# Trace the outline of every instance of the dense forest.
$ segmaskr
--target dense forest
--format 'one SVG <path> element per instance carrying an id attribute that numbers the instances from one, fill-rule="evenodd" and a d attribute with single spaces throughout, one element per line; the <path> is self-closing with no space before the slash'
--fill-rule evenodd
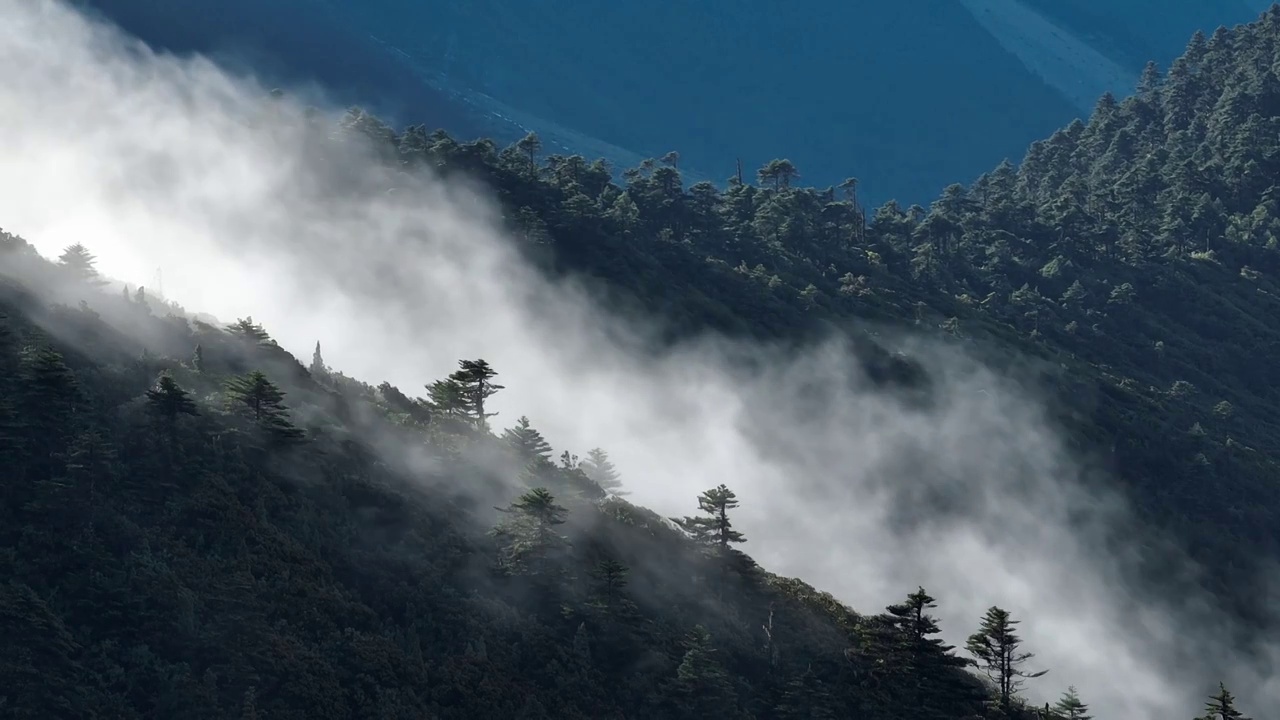
<path id="1" fill-rule="evenodd" d="M 1025 684 L 1051 682 L 1016 631 L 1020 620 L 998 606 L 975 618 L 963 649 L 942 642 L 926 588 L 904 588 L 901 603 L 858 613 L 801 581 L 771 574 L 738 549 L 733 490 L 713 479 L 676 522 L 628 502 L 605 448 L 558 455 L 525 418 L 503 426 L 485 409 L 503 370 L 469 357 L 447 378 L 423 378 L 423 394 L 355 380 L 326 365 L 319 345 L 308 364 L 291 357 L 252 317 L 219 326 L 98 275 L 90 248 L 72 244 L 55 262 L 39 257 L 21 237 L 3 235 L 0 255 L 0 465 L 6 485 L 0 505 L 0 712 L 7 717 L 410 718 L 1089 718 L 1087 700 L 1068 687 L 1055 705 L 1028 707 Z M 418 125 L 399 132 L 358 109 L 345 115 L 333 138 L 369 138 L 391 165 L 483 180 L 501 200 L 514 235 L 547 273 L 593 278 L 614 307 L 661 315 L 672 339 L 709 330 L 766 339 L 863 330 L 870 323 L 906 324 L 967 344 L 998 362 L 1014 353 L 1046 359 L 1045 385 L 1058 391 L 1059 418 L 1081 452 L 1104 453 L 1146 522 L 1181 539 L 1222 598 L 1253 623 L 1270 622 L 1264 596 L 1251 592 L 1254 562 L 1277 557 L 1276 371 L 1268 361 L 1280 342 L 1280 206 L 1272 179 L 1280 168 L 1280 7 L 1251 25 L 1195 38 L 1165 73 L 1150 66 L 1134 98 L 1101 97 L 1093 116 L 1033 146 L 1018 167 L 1006 162 L 968 187 L 954 185 L 929 207 L 862 207 L 855 178 L 825 190 L 799 186 L 799 169 L 782 158 L 720 187 L 682 182 L 676 152 L 615 177 L 604 163 L 543 153 L 535 135 L 504 149 L 487 140 L 463 143 Z M 1202 717 L 1244 717 L 1226 686 L 1218 686 Z M 885 361 L 883 382 L 911 382 L 910 358 Z"/>
<path id="2" fill-rule="evenodd" d="M 137 290 L 109 288 L 84 245 L 73 245 L 51 263 L 16 236 L 3 236 L 0 337 L 0 461 L 6 469 L 0 538 L 6 582 L 0 594 L 0 705 L 6 717 L 533 718 L 1085 717 L 1086 706 L 1071 689 L 1053 707 L 1028 710 L 1019 695 L 1024 680 L 1039 677 L 1009 612 L 994 606 L 975 623 L 963 654 L 939 639 L 934 598 L 919 587 L 880 614 L 862 615 L 798 580 L 771 575 L 735 547 L 746 538 L 733 526 L 734 492 L 723 484 L 690 498 L 691 515 L 671 522 L 625 500 L 623 482 L 604 449 L 558 456 L 526 418 L 497 429 L 485 402 L 502 388 L 497 370 L 481 359 L 460 360 L 457 372 L 426 384 L 426 398 L 414 399 L 386 383 L 373 388 L 326 366 L 319 345 L 307 366 L 290 356 L 250 317 L 218 328 Z"/>
<path id="3" fill-rule="evenodd" d="M 618 185 L 606 165 L 579 157 L 543 156 L 534 135 L 504 150 L 485 140 L 463 143 L 416 126 L 399 133 L 356 109 L 343 125 L 386 144 L 386 154 L 403 164 L 484 177 L 506 204 L 510 225 L 549 272 L 595 277 L 618 306 L 660 312 L 674 337 L 710 329 L 761 338 L 790 337 L 871 323 L 907 324 L 940 332 L 983 352 L 1002 347 L 1044 361 L 1046 386 L 1058 389 L 1060 415 L 1081 450 L 1104 455 L 1150 522 L 1186 540 L 1190 552 L 1209 569 L 1217 592 L 1239 596 L 1241 612 L 1262 613 L 1240 589 L 1251 571 L 1250 557 L 1276 557 L 1280 485 L 1275 484 L 1280 373 L 1268 359 L 1280 348 L 1276 171 L 1280 166 L 1280 83 L 1274 68 L 1280 10 L 1272 9 L 1254 24 L 1195 37 L 1166 72 L 1149 65 L 1133 98 L 1102 97 L 1088 122 L 1076 122 L 1031 147 L 1019 166 L 1005 162 L 967 187 L 953 184 L 929 207 L 861 206 L 857 178 L 820 190 L 798 185 L 801 169 L 782 158 L 751 173 L 739 169 L 722 190 L 711 183 L 682 184 L 677 152 L 622 172 Z"/>

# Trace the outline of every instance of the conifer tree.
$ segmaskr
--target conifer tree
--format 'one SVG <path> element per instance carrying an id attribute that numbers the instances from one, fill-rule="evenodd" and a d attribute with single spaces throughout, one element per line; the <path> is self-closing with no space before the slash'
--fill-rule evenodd
<path id="1" fill-rule="evenodd" d="M 485 428 L 488 418 L 495 414 L 484 411 L 487 399 L 504 387 L 491 381 L 498 374 L 483 360 L 463 360 L 459 362 L 460 368 L 445 379 L 436 381 L 427 387 L 431 404 L 443 416 L 466 421 L 477 428 Z"/>
<path id="2" fill-rule="evenodd" d="M 698 542 L 715 546 L 722 550 L 727 550 L 731 543 L 740 543 L 745 541 L 745 535 L 733 529 L 728 513 L 739 505 L 735 494 L 723 484 L 702 493 L 698 499 L 699 508 L 707 515 L 687 517 L 675 521 L 686 530 L 691 533 Z"/>
<path id="3" fill-rule="evenodd" d="M 510 517 L 494 529 L 494 534 L 504 541 L 500 563 L 510 571 L 537 574 L 543 572 L 554 550 L 565 545 L 568 540 L 555 529 L 566 522 L 567 509 L 555 502 L 554 496 L 546 488 L 538 487 L 523 494 L 506 508 L 496 508 Z"/>
<path id="4" fill-rule="evenodd" d="M 251 316 L 237 320 L 226 327 L 226 331 L 234 337 L 252 345 L 265 345 L 273 342 L 269 334 L 262 325 L 255 323 Z"/>
<path id="5" fill-rule="evenodd" d="M 1057 720 L 1092 720 L 1092 716 L 1088 714 L 1088 706 L 1080 700 L 1075 686 L 1069 686 L 1060 699 L 1053 705 L 1051 717 Z"/>
<path id="6" fill-rule="evenodd" d="M 544 438 L 539 431 L 532 427 L 527 416 L 521 416 L 515 426 L 504 431 L 503 439 L 514 452 L 519 460 L 526 465 L 550 465 L 551 446 Z"/>
<path id="7" fill-rule="evenodd" d="M 86 247 L 78 242 L 65 248 L 59 258 L 59 264 L 78 280 L 96 286 L 106 285 L 106 281 L 101 279 L 96 268 L 96 257 L 89 252 Z"/>
<path id="8" fill-rule="evenodd" d="M 197 344 L 193 351 L 192 362 L 192 366 L 195 371 L 199 373 L 204 373 L 204 361 L 203 350 L 201 344 Z"/>
<path id="9" fill-rule="evenodd" d="M 395 411 L 406 415 L 414 422 L 424 424 L 431 422 L 432 416 L 430 404 L 419 398 L 412 399 L 386 381 L 378 385 L 378 390 L 386 404 Z"/>
<path id="10" fill-rule="evenodd" d="M 1033 679 L 1045 675 L 1047 671 L 1027 672 L 1021 667 L 1035 655 L 1019 651 L 1023 640 L 1015 633 L 1015 626 L 1021 622 L 1013 620 L 1008 612 L 994 605 L 987 612 L 982 620 L 978 631 L 969 637 L 966 647 L 976 659 L 979 667 L 997 686 L 997 701 L 1000 710 L 1007 715 L 1012 708 L 1014 700 L 1025 679 Z"/>
<path id="11" fill-rule="evenodd" d="M 255 423 L 275 439 L 283 441 L 301 440 L 306 434 L 290 422 L 283 401 L 285 394 L 260 371 L 254 371 L 246 375 L 234 377 L 225 384 L 229 400 L 243 409 Z"/>
<path id="12" fill-rule="evenodd" d="M 194 416 L 199 414 L 196 404 L 190 397 L 188 392 L 179 386 L 168 373 L 163 373 L 159 377 L 155 386 L 145 392 L 151 410 L 170 423 L 175 422 L 180 415 L 187 415 Z"/>
<path id="13" fill-rule="evenodd" d="M 486 400 L 504 387 L 491 382 L 497 374 L 485 360 L 484 359 L 459 361 L 460 369 L 449 377 L 461 386 L 463 396 L 466 400 L 466 409 L 477 427 L 482 427 L 487 423 L 487 419 L 496 413 L 486 413 Z"/>
<path id="14" fill-rule="evenodd" d="M 447 378 L 442 380 L 438 380 L 427 386 L 428 394 L 428 401 L 433 412 L 440 417 L 456 420 L 469 420 L 469 416 L 466 410 L 467 402 L 461 384 L 451 378 Z"/>
<path id="15" fill-rule="evenodd" d="M 328 369 L 323 359 L 321 352 L 321 345 L 318 340 L 313 353 L 313 357 L 309 369 L 312 376 L 319 378 L 325 377 L 328 373 Z"/>
<path id="16" fill-rule="evenodd" d="M 905 699 L 912 712 L 911 718 L 920 720 L 949 717 L 948 709 L 972 698 L 970 688 L 958 671 L 973 665 L 972 661 L 953 654 L 954 647 L 935 636 L 941 632 L 935 618 L 927 613 L 936 606 L 936 601 L 921 587 L 906 598 L 905 602 L 887 607 L 886 617 L 901 639 L 899 660 L 903 661 L 902 669 L 909 678 Z"/>
<path id="17" fill-rule="evenodd" d="M 621 489 L 620 475 L 604 450 L 600 448 L 593 448 L 582 462 L 580 466 L 588 478 L 605 490 L 619 496 L 628 495 L 627 491 Z"/>
<path id="18" fill-rule="evenodd" d="M 522 138 L 515 143 L 515 148 L 525 156 L 527 163 L 526 167 L 527 171 L 530 175 L 536 175 L 538 171 L 538 166 L 537 157 L 542 148 L 542 142 L 535 132 L 529 132 Z"/>
<path id="19" fill-rule="evenodd" d="M 627 567 L 617 560 L 610 558 L 606 558 L 598 563 L 592 571 L 592 575 L 597 582 L 594 601 L 606 609 L 611 609 L 623 599 L 622 594 L 628 583 L 627 576 L 629 571 Z"/>
<path id="20" fill-rule="evenodd" d="M 1197 720 L 1251 720 L 1236 708 L 1234 696 L 1229 692 L 1224 683 L 1220 682 L 1218 691 L 1211 696 L 1205 707 L 1205 714 Z"/>
<path id="21" fill-rule="evenodd" d="M 149 410 L 162 420 L 170 452 L 176 442 L 177 423 L 180 415 L 197 416 L 199 412 L 196 404 L 190 397 L 189 393 L 178 385 L 168 373 L 162 373 L 154 387 L 147 390 L 145 395 Z"/>

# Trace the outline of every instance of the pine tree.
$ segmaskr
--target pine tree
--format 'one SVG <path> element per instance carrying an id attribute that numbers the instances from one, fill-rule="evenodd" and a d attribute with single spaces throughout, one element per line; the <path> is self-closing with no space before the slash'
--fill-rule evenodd
<path id="1" fill-rule="evenodd" d="M 65 248 L 59 258 L 59 264 L 78 280 L 91 285 L 98 286 L 105 285 L 106 281 L 101 279 L 96 268 L 96 258 L 81 243 L 76 243 Z"/>
<path id="2" fill-rule="evenodd" d="M 1235 707 L 1235 699 L 1225 686 L 1225 684 L 1220 682 L 1218 692 L 1211 696 L 1205 707 L 1205 714 L 1197 720 L 1251 720 Z"/>
<path id="3" fill-rule="evenodd" d="M 227 326 L 226 331 L 234 337 L 250 345 L 265 345 L 273 342 L 269 334 L 262 325 L 255 323 L 250 315 Z"/>
<path id="4" fill-rule="evenodd" d="M 906 674 L 910 678 L 907 699 L 912 712 L 911 718 L 921 720 L 950 717 L 949 709 L 973 699 L 970 686 L 958 671 L 973 665 L 972 661 L 953 654 L 954 647 L 935 636 L 941 632 L 935 618 L 926 611 L 936 608 L 936 601 L 920 586 L 902 603 L 889 606 L 886 614 L 891 626 L 896 629 L 903 642 L 900 648 Z"/>
<path id="5" fill-rule="evenodd" d="M 538 430 L 534 429 L 526 416 L 521 416 L 514 427 L 504 431 L 503 439 L 514 452 L 519 460 L 527 466 L 532 464 L 539 465 L 550 465 L 551 447 Z"/>
<path id="6" fill-rule="evenodd" d="M 194 349 L 192 359 L 192 366 L 195 371 L 199 373 L 204 373 L 204 359 L 202 346 L 198 343 Z"/>
<path id="7" fill-rule="evenodd" d="M 969 637 L 966 648 L 978 660 L 978 667 L 997 685 L 999 709 L 1007 715 L 1012 707 L 1014 698 L 1026 679 L 1033 679 L 1045 675 L 1048 671 L 1028 672 L 1020 667 L 1035 656 L 1031 653 L 1019 652 L 1022 641 L 1013 628 L 1021 622 L 1013 620 L 1008 612 L 994 605 L 986 613 L 977 632 Z"/>
<path id="8" fill-rule="evenodd" d="M 515 143 L 515 148 L 523 154 L 527 161 L 527 172 L 531 175 L 536 175 L 538 171 L 538 166 L 537 157 L 542 148 L 542 143 L 537 134 L 533 132 L 529 132 L 522 138 Z"/>
<path id="9" fill-rule="evenodd" d="M 1154 61 L 1149 60 L 1144 67 L 1136 88 L 1137 94 L 1141 97 L 1148 97 L 1158 91 L 1162 82 L 1161 74 L 1157 65 Z"/>
<path id="10" fill-rule="evenodd" d="M 427 387 L 432 406 L 441 416 L 465 421 L 477 428 L 485 428 L 488 418 L 495 414 L 485 412 L 485 401 L 503 387 L 492 382 L 497 373 L 483 360 L 463 360 L 459 362 L 460 368 L 443 380 L 436 381 Z"/>
<path id="11" fill-rule="evenodd" d="M 386 381 L 378 385 L 378 390 L 384 402 L 394 411 L 406 415 L 411 421 L 425 425 L 432 420 L 431 404 L 419 398 L 412 399 Z"/>
<path id="12" fill-rule="evenodd" d="M 179 386 L 168 373 L 162 373 L 154 387 L 147 390 L 145 394 L 149 410 L 161 419 L 168 443 L 168 451 L 172 452 L 176 440 L 178 418 L 183 415 L 194 416 L 199 414 L 196 403 L 192 400 L 188 392 Z"/>
<path id="13" fill-rule="evenodd" d="M 180 415 L 194 416 L 199 414 L 196 403 L 191 399 L 189 393 L 178 385 L 169 374 L 163 373 L 159 377 L 155 386 L 145 392 L 150 409 L 169 423 L 175 422 Z"/>
<path id="14" fill-rule="evenodd" d="M 321 352 L 321 345 L 318 340 L 313 353 L 313 357 L 309 369 L 310 374 L 317 378 L 322 378 L 328 376 L 328 368 L 323 359 Z"/>
<path id="15" fill-rule="evenodd" d="M 460 369 L 449 377 L 457 382 L 466 401 L 465 409 L 477 427 L 484 427 L 488 419 L 497 413 L 486 413 L 486 400 L 504 387 L 491 382 L 497 374 L 485 360 L 478 359 L 459 361 Z"/>
<path id="16" fill-rule="evenodd" d="M 1069 686 L 1051 710 L 1051 717 L 1062 720 L 1092 720 L 1092 716 L 1088 714 L 1088 706 L 1081 701 L 1074 686 Z"/>
<path id="17" fill-rule="evenodd" d="M 427 386 L 430 408 L 434 414 L 440 417 L 456 420 L 469 420 L 467 409 L 468 404 L 462 385 L 450 377 L 443 380 L 438 380 Z"/>
<path id="18" fill-rule="evenodd" d="M 927 613 L 937 605 L 922 587 L 901 602 L 888 606 L 884 613 L 866 618 L 860 623 L 858 653 L 866 663 L 862 679 L 865 701 L 878 712 L 891 714 L 903 720 L 941 720 L 981 711 L 985 697 L 974 678 L 963 670 L 974 663 L 954 654 L 952 647 L 936 636 L 940 631 L 935 618 Z"/>
<path id="19" fill-rule="evenodd" d="M 605 490 L 619 496 L 628 495 L 627 491 L 621 489 L 620 475 L 604 450 L 600 448 L 593 448 L 582 462 L 580 467 L 588 478 Z"/>
<path id="20" fill-rule="evenodd" d="M 611 609 L 624 599 L 622 594 L 628 584 L 627 576 L 629 572 L 628 568 L 620 562 L 611 558 L 606 558 L 598 563 L 591 573 L 597 584 L 595 588 L 593 602 L 606 609 Z"/>
<path id="21" fill-rule="evenodd" d="M 234 377 L 226 383 L 227 394 L 230 401 L 241 406 L 256 424 L 269 434 L 273 439 L 284 441 L 296 441 L 305 437 L 305 433 L 290 422 L 283 401 L 285 394 L 260 371 L 254 371 L 246 375 Z"/>
<path id="22" fill-rule="evenodd" d="M 745 535 L 733 529 L 728 513 L 739 505 L 735 494 L 723 484 L 702 493 L 698 499 L 699 508 L 707 515 L 677 519 L 676 522 L 693 536 L 700 543 L 716 546 L 722 550 L 727 550 L 731 543 L 740 543 L 745 541 Z"/>
<path id="23" fill-rule="evenodd" d="M 510 517 L 494 529 L 494 534 L 504 541 L 500 561 L 509 571 L 536 574 L 544 572 L 554 551 L 566 545 L 568 540 L 557 531 L 556 527 L 566 522 L 567 509 L 556 503 L 554 496 L 546 488 L 538 487 L 523 494 L 506 508 L 496 508 Z"/>

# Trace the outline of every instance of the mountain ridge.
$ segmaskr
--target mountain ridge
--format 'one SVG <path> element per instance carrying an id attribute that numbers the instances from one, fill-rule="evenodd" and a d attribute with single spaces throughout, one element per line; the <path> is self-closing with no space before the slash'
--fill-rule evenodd
<path id="1" fill-rule="evenodd" d="M 1087 6 L 987 0 L 952 5 L 923 0 L 855 8 L 833 4 L 786 8 L 717 3 L 696 11 L 687 5 L 636 13 L 629 6 L 568 2 L 556 14 L 492 0 L 482 5 L 324 2 L 322 13 L 307 11 L 303 0 L 280 14 L 236 5 L 203 10 L 199 0 L 185 13 L 156 13 L 120 0 L 84 0 L 156 46 L 207 53 L 247 44 L 288 72 L 276 73 L 281 85 L 312 77 L 334 88 L 345 103 L 369 106 L 399 123 L 428 122 L 461 137 L 492 136 L 509 143 L 532 129 L 570 153 L 606 157 L 619 169 L 679 147 L 688 173 L 718 182 L 732 173 L 734 157 L 753 167 L 784 153 L 810 173 L 813 185 L 836 184 L 851 174 L 865 179 L 864 194 L 878 202 L 896 197 L 909 205 L 933 195 L 948 182 L 968 179 L 1085 112 L 1102 90 L 1128 95 L 1146 59 L 1171 60 L 1192 30 L 1253 19 L 1260 9 L 1237 0 L 1210 8 L 1196 2 L 1153 5 L 1135 0 L 1105 14 Z M 1042 55 L 1048 36 L 1018 41 L 1018 26 L 996 37 L 983 24 L 987 9 L 1046 20 L 1061 29 L 1061 41 L 1085 48 L 1095 60 L 1061 66 Z M 358 77 L 307 50 L 307 33 L 323 33 L 323 44 L 362 59 Z M 377 61 L 337 38 L 344 34 L 395 48 Z M 1102 78 L 1074 86 L 1078 71 L 1107 64 Z M 920 88 L 889 106 L 876 100 L 893 96 L 900 87 Z M 192 25 L 190 18 L 213 14 L 218 22 Z M 1065 96 L 1041 79 L 1071 89 Z M 834 73 L 830 81 L 818 81 L 819 71 Z M 1108 32 L 1120 39 L 1093 39 Z"/>

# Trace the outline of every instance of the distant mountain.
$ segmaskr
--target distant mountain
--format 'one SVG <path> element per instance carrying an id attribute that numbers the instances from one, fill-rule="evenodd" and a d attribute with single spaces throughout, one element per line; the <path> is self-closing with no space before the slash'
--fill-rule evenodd
<path id="1" fill-rule="evenodd" d="M 605 157 L 623 167 L 680 147 L 687 176 L 719 181 L 731 174 L 739 157 L 748 169 L 786 153 L 809 182 L 823 185 L 858 175 L 871 200 L 922 201 L 956 179 L 970 179 L 1005 156 L 1017 161 L 1028 144 L 1088 111 L 1102 91 L 1128 94 L 1147 59 L 1167 62 L 1180 53 L 1191 32 L 1250 20 L 1268 4 L 1263 0 L 1113 0 L 903 0 L 851 3 L 828 0 L 792 4 L 749 0 L 708 0 L 697 4 L 561 0 L 552 4 L 496 0 L 283 0 L 266 4 L 241 0 L 84 0 L 150 43 L 180 51 L 205 51 L 246 64 L 273 82 L 315 79 L 344 101 L 372 106 L 390 117 L 434 122 L 456 134 L 511 138 L 536 130 L 550 150 Z"/>

